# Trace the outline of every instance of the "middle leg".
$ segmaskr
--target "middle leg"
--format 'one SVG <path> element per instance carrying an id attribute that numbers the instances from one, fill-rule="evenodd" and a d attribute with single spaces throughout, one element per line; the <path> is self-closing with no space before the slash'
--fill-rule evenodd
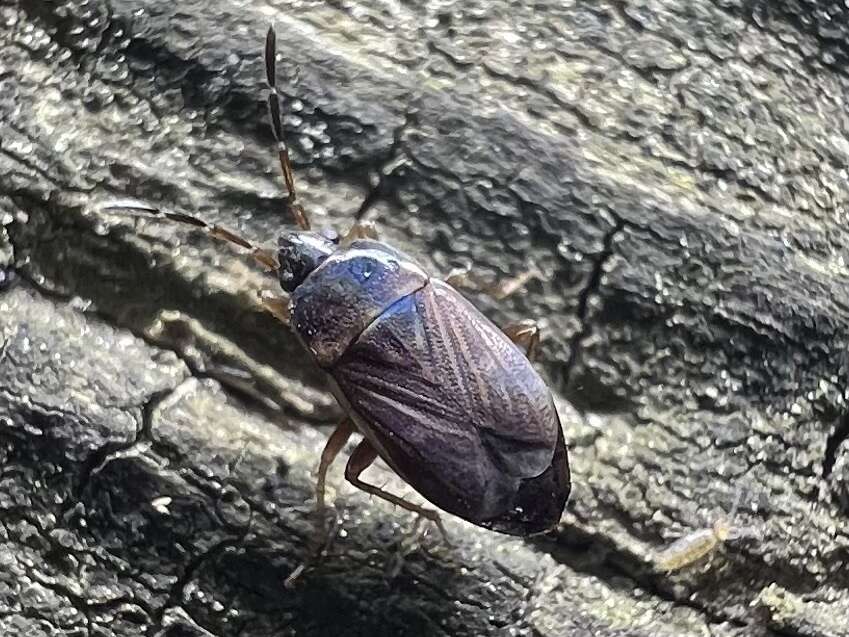
<path id="1" fill-rule="evenodd" d="M 316 486 L 316 508 L 317 512 L 323 519 L 323 515 L 325 504 L 325 494 L 326 476 L 330 466 L 333 461 L 344 447 L 346 443 L 354 431 L 354 427 L 349 417 L 344 419 L 336 428 L 329 438 L 322 452 L 319 465 Z"/>
<path id="2" fill-rule="evenodd" d="M 284 584 L 288 588 L 293 587 L 302 574 L 329 551 L 335 534 L 335 530 L 332 525 L 328 528 L 325 512 L 325 493 L 326 475 L 331 464 L 343 448 L 355 428 L 350 420 L 346 417 L 336 428 L 330 436 L 321 454 L 316 485 L 316 523 L 312 540 L 312 545 L 308 552 L 307 556 L 293 571 L 286 579 Z"/>
<path id="3" fill-rule="evenodd" d="M 524 348 L 527 358 L 532 362 L 536 359 L 539 347 L 541 330 L 537 322 L 532 319 L 524 319 L 504 326 L 502 330 L 518 347 Z"/>

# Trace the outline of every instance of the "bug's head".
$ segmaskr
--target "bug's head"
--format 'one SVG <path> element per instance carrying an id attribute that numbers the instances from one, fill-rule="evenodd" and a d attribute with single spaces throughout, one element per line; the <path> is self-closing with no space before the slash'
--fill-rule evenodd
<path id="1" fill-rule="evenodd" d="M 278 241 L 278 255 L 279 267 L 278 274 L 280 285 L 285 291 L 290 293 L 303 282 L 306 277 L 338 248 L 338 236 L 332 232 L 294 231 L 282 235 Z"/>

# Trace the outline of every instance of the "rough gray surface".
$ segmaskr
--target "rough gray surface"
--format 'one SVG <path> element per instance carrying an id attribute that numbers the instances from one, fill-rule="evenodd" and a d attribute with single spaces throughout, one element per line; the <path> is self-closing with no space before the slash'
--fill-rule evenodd
<path id="1" fill-rule="evenodd" d="M 846 407 L 849 294 L 847 62 L 849 19 L 843 4 L 802 0 L 466 2 L 446 3 L 7 0 L 0 5 L 0 635 L 41 635 L 847 635 L 849 532 L 849 420 Z M 271 241 L 282 224 L 280 191 L 262 99 L 261 39 L 270 20 L 278 27 L 281 81 L 303 197 L 318 224 L 344 228 L 358 212 L 378 220 L 386 236 L 439 273 L 471 261 L 490 279 L 514 275 L 534 261 L 543 275 L 505 304 L 473 297 L 498 323 L 523 316 L 545 318 L 546 337 L 540 366 L 555 388 L 572 448 L 575 489 L 560 531 L 533 541 L 513 540 L 451 521 L 456 546 L 406 541 L 409 517 L 355 493 L 332 474 L 343 525 L 331 556 L 290 592 L 281 584 L 306 551 L 313 468 L 337 409 L 291 336 L 256 307 L 255 290 L 274 284 L 229 250 L 181 228 L 85 215 L 86 204 L 117 194 L 158 201 Z M 738 524 L 755 527 L 746 539 L 728 544 L 709 564 L 667 575 L 650 558 L 678 530 L 701 528 L 730 506 L 739 487 L 745 493 Z"/>

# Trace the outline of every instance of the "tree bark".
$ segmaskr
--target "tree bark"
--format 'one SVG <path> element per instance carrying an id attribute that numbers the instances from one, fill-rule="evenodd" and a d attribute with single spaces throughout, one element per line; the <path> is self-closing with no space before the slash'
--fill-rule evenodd
<path id="1" fill-rule="evenodd" d="M 847 9 L 810 0 L 657 2 L 431 3 L 68 1 L 0 1 L 0 635 L 19 635 L 576 635 L 849 635 L 849 409 L 849 270 L 846 166 L 849 162 Z M 525 317 L 541 319 L 545 333 L 538 366 L 552 385 L 571 450 L 574 491 L 558 531 L 521 541 L 447 519 L 453 545 L 412 536 L 412 517 L 352 490 L 335 466 L 330 483 L 340 521 L 329 555 L 289 589 L 282 585 L 313 544 L 313 474 L 330 426 L 341 416 L 320 374 L 289 332 L 261 310 L 255 293 L 276 283 L 234 251 L 184 227 L 90 212 L 92 203 L 127 196 L 197 215 L 270 245 L 288 223 L 264 104 L 263 37 L 270 22 L 277 26 L 280 84 L 300 195 L 316 225 L 346 230 L 355 217 L 374 218 L 387 241 L 412 254 L 437 276 L 471 263 L 482 280 L 499 281 L 534 270 L 525 292 L 501 302 L 470 292 L 473 301 L 499 324 Z M 695 566 L 667 574 L 653 558 L 675 535 L 710 527 L 741 496 L 734 525 L 747 531 Z M 376 480 L 404 493 L 386 468 L 376 468 Z"/>

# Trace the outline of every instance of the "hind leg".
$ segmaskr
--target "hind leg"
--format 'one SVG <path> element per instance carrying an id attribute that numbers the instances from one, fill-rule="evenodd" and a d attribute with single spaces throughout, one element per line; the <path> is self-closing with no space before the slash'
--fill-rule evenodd
<path id="1" fill-rule="evenodd" d="M 374 462 L 378 455 L 376 450 L 364 438 L 355 449 L 349 459 L 345 472 L 346 479 L 362 491 L 381 498 L 389 502 L 419 515 L 435 524 L 446 541 L 448 541 L 447 533 L 442 523 L 439 513 L 435 510 L 423 507 L 384 490 L 374 485 L 367 483 L 360 479 L 360 475 Z"/>

